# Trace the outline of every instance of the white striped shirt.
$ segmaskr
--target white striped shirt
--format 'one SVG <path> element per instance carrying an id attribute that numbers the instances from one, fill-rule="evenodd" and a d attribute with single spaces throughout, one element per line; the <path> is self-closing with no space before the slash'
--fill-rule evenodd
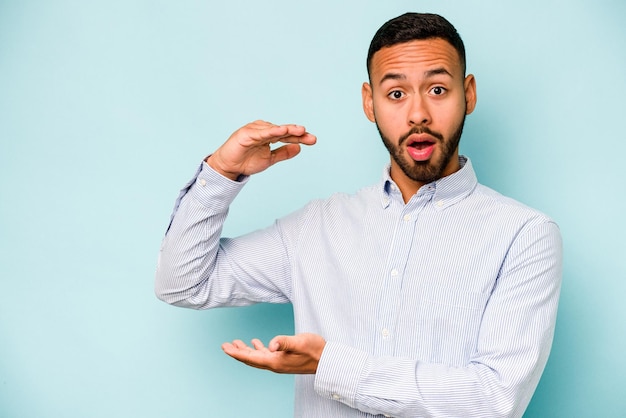
<path id="1" fill-rule="evenodd" d="M 353 194 L 336 194 L 325 200 L 316 200 L 267 228 L 235 239 L 219 238 L 229 205 L 247 181 L 233 182 L 219 175 L 204 162 L 196 177 L 182 190 L 162 246 L 156 278 L 156 293 L 160 299 L 178 306 L 200 309 L 265 302 L 293 304 L 296 333 L 309 332 L 323 336 L 327 341 L 316 374 L 296 376 L 295 417 L 364 417 L 378 415 L 405 417 L 522 417 L 547 361 L 553 337 L 561 279 L 562 250 L 559 228 L 547 217 L 478 183 L 470 161 L 460 156 L 460 171 L 422 187 L 406 205 L 386 169 L 382 182 Z"/>

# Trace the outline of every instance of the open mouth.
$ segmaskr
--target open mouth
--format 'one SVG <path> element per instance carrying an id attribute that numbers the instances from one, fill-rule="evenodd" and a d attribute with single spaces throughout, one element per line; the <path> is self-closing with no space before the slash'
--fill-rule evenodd
<path id="1" fill-rule="evenodd" d="M 413 160 L 418 161 L 425 161 L 429 159 L 434 151 L 436 143 L 436 141 L 429 137 L 422 135 L 414 135 L 413 137 L 408 139 L 406 143 L 407 151 Z"/>

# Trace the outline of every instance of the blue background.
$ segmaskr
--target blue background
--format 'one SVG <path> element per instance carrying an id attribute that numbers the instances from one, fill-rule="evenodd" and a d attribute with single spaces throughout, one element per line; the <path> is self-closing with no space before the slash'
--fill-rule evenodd
<path id="1" fill-rule="evenodd" d="M 293 378 L 247 368 L 222 354 L 221 342 L 293 332 L 289 306 L 266 306 L 198 312 L 168 307 L 153 296 L 153 278 L 158 250 L 178 189 L 190 178 L 200 160 L 223 142 L 236 128 L 254 119 L 303 124 L 320 139 L 318 145 L 252 179 L 233 206 L 225 233 L 234 235 L 258 228 L 318 197 L 337 191 L 352 191 L 378 180 L 387 156 L 374 127 L 361 112 L 360 85 L 366 78 L 364 59 L 371 36 L 384 21 L 408 10 L 441 13 L 454 23 L 466 42 L 469 70 L 478 77 L 478 109 L 468 118 L 461 149 L 473 159 L 480 181 L 551 215 L 561 225 L 565 248 L 564 281 L 553 353 L 526 417 L 625 417 L 626 325 L 624 242 L 626 203 L 622 163 L 626 145 L 624 129 L 626 86 L 626 3 L 619 1 L 454 2 L 450 1 L 262 1 L 0 1 L 0 417 L 70 417 L 291 416 L 293 405 Z"/>

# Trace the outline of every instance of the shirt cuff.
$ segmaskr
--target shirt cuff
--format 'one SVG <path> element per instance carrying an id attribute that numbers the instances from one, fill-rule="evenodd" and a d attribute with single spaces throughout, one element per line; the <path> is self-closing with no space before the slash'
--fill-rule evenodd
<path id="1" fill-rule="evenodd" d="M 327 342 L 325 346 L 320 359 L 315 377 L 314 387 L 316 392 L 322 397 L 341 402 L 355 409 L 355 400 L 360 378 L 366 365 L 368 354 L 363 352 L 336 342 Z"/>
<path id="2" fill-rule="evenodd" d="M 237 182 L 225 177 L 214 170 L 205 162 L 203 162 L 195 179 L 190 186 L 189 192 L 196 201 L 207 208 L 218 213 L 225 212 L 246 183 L 249 179 L 249 176 L 240 176 Z"/>
<path id="3" fill-rule="evenodd" d="M 197 201 L 208 209 L 222 213 L 227 211 L 229 206 L 248 180 L 250 176 L 240 176 L 237 181 L 230 180 L 215 171 L 204 161 L 203 161 L 190 181 L 181 189 L 175 202 L 166 233 L 168 232 L 184 198 L 190 193 Z"/>

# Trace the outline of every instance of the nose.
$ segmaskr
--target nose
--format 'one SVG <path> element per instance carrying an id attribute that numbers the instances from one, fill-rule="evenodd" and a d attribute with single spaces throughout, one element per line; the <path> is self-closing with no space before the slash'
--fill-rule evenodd
<path id="1" fill-rule="evenodd" d="M 409 112 L 408 115 L 408 121 L 409 125 L 413 126 L 418 125 L 427 125 L 431 122 L 431 118 L 427 102 L 419 95 L 415 95 L 411 97 Z"/>

